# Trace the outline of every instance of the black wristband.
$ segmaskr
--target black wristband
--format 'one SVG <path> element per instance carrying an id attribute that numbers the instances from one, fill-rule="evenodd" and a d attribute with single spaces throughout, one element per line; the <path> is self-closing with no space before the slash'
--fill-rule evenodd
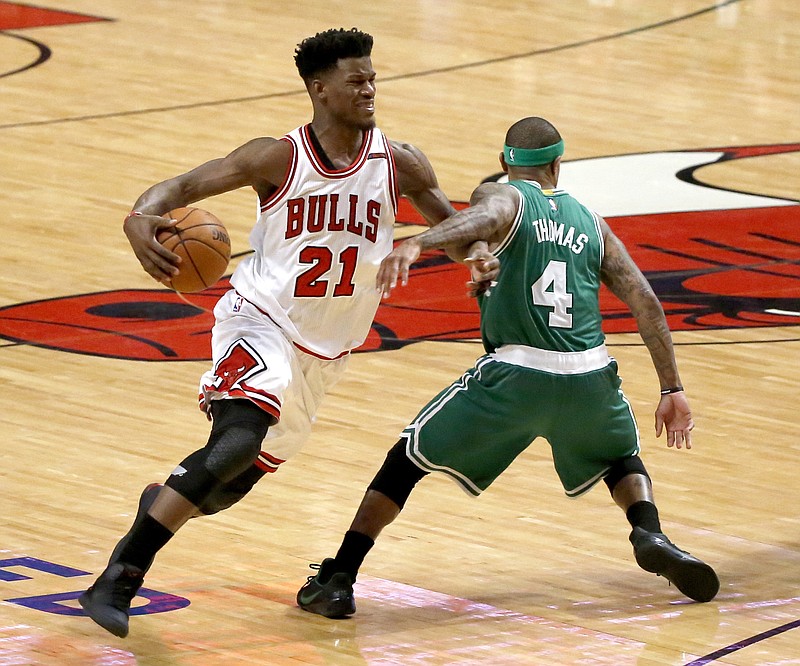
<path id="1" fill-rule="evenodd" d="M 661 389 L 660 393 L 662 396 L 684 391 L 684 388 L 679 385 L 674 387 L 663 389 Z"/>

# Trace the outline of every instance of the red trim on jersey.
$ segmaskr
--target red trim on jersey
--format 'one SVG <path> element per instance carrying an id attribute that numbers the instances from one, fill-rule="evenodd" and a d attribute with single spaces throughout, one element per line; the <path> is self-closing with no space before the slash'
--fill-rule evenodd
<path id="1" fill-rule="evenodd" d="M 236 387 L 230 389 L 227 393 L 228 398 L 244 398 L 249 400 L 257 406 L 278 420 L 280 420 L 281 410 L 281 405 L 279 400 L 274 396 L 266 392 L 257 390 L 242 383 L 242 388 Z M 205 394 L 200 392 L 198 400 L 200 409 L 205 412 L 207 411 L 206 406 Z M 207 390 L 214 391 L 213 387 L 209 386 Z"/>
<path id="2" fill-rule="evenodd" d="M 303 126 L 300 133 L 301 135 L 303 147 L 313 168 L 321 175 L 333 179 L 338 179 L 348 177 L 360 170 L 366 161 L 368 153 L 368 149 L 372 142 L 372 138 L 373 130 L 365 130 L 362 136 L 362 143 L 359 154 L 351 165 L 339 170 L 330 170 L 326 168 L 321 159 L 315 150 L 309 134 L 310 124 Z"/>
<path id="3" fill-rule="evenodd" d="M 328 357 L 317 353 L 311 350 L 306 348 L 299 344 L 293 341 L 294 346 L 303 352 L 307 354 L 320 359 L 329 361 L 336 360 L 350 354 L 350 350 L 346 350 L 334 357 Z"/>
<path id="4" fill-rule="evenodd" d="M 228 394 L 235 397 L 240 394 L 253 402 L 265 411 L 279 419 L 281 411 L 281 402 L 277 397 L 265 391 L 256 389 L 248 385 L 242 381 L 239 385 L 228 392 Z"/>
<path id="5" fill-rule="evenodd" d="M 261 451 L 256 459 L 254 464 L 261 470 L 268 473 L 272 473 L 276 472 L 280 464 L 286 461 L 278 458 L 277 458 L 264 451 Z"/>
<path id="6" fill-rule="evenodd" d="M 298 161 L 298 148 L 295 142 L 291 137 L 285 136 L 278 140 L 287 142 L 292 148 L 292 153 L 286 169 L 282 183 L 265 201 L 260 201 L 260 211 L 263 213 L 274 205 L 289 189 L 297 169 Z"/>
<path id="7" fill-rule="evenodd" d="M 293 342 L 294 346 L 303 352 L 307 354 L 323 360 L 336 360 L 346 355 L 351 353 L 351 350 L 346 350 L 334 357 L 328 357 L 315 352 L 302 346 L 295 342 Z M 270 315 L 256 304 L 250 301 L 234 290 L 237 295 L 245 301 L 254 307 L 262 314 L 270 319 L 276 326 L 280 327 Z"/>
<path id="8" fill-rule="evenodd" d="M 259 456 L 264 458 L 267 461 L 275 465 L 279 465 L 286 461 L 284 459 L 280 459 L 276 457 L 265 451 L 261 451 Z"/>
<path id="9" fill-rule="evenodd" d="M 390 193 L 393 205 L 394 214 L 396 218 L 398 213 L 400 192 L 397 180 L 396 166 L 392 149 L 390 142 L 384 135 L 383 139 L 386 149 L 389 175 L 390 185 Z"/>

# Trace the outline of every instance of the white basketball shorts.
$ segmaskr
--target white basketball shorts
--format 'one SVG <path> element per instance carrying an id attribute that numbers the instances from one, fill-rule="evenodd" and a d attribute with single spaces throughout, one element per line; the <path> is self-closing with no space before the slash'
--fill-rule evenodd
<path id="1" fill-rule="evenodd" d="M 201 376 L 199 401 L 201 409 L 208 411 L 212 400 L 246 397 L 278 420 L 269 428 L 257 464 L 266 471 L 272 471 L 302 448 L 310 434 L 317 410 L 325 396 L 340 378 L 346 367 L 349 354 L 334 360 L 322 359 L 298 349 L 269 316 L 237 294 L 231 289 L 218 302 L 214 310 L 216 322 L 212 330 L 212 350 L 213 368 Z"/>

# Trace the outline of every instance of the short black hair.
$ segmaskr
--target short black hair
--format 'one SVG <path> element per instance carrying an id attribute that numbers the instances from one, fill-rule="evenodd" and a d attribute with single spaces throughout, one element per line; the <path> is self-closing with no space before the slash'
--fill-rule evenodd
<path id="1" fill-rule="evenodd" d="M 355 28 L 348 29 L 330 29 L 307 38 L 297 45 L 294 58 L 300 76 L 306 81 L 323 72 L 336 66 L 339 59 L 367 57 L 371 55 L 373 40 L 372 36 Z"/>
<path id="2" fill-rule="evenodd" d="M 561 141 L 561 136 L 557 129 L 548 121 L 539 117 L 528 117 L 518 121 L 509 128 L 506 135 L 505 144 L 511 147 L 527 149 L 536 149 L 552 145 Z"/>

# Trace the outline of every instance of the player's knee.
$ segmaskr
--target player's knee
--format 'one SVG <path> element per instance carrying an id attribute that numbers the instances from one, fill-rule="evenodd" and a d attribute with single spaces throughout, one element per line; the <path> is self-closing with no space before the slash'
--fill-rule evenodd
<path id="1" fill-rule="evenodd" d="M 638 474 L 645 477 L 649 480 L 650 478 L 642 461 L 638 455 L 634 455 L 629 457 L 617 460 L 612 465 L 604 479 L 612 496 L 617 485 L 622 479 L 631 474 Z"/>
<path id="2" fill-rule="evenodd" d="M 230 481 L 215 488 L 199 507 L 202 515 L 211 515 L 229 508 L 245 497 L 266 472 L 253 465 L 247 470 Z"/>
<path id="3" fill-rule="evenodd" d="M 223 400 L 212 403 L 213 426 L 207 444 L 201 449 L 188 456 L 165 483 L 197 507 L 203 507 L 206 501 L 229 482 L 250 468 L 260 452 L 261 445 L 271 422 L 270 416 L 248 400 Z M 239 489 L 239 500 L 248 491 Z"/>
<path id="4" fill-rule="evenodd" d="M 206 448 L 208 452 L 204 462 L 206 469 L 223 483 L 227 483 L 247 470 L 256 459 L 271 422 L 272 417 L 249 400 L 221 400 L 212 404 L 213 425 Z"/>
<path id="5" fill-rule="evenodd" d="M 420 479 L 428 474 L 413 463 L 406 454 L 405 449 L 406 439 L 401 439 L 389 450 L 383 465 L 370 484 L 369 489 L 382 493 L 398 505 L 402 509 L 411 492 Z"/>

